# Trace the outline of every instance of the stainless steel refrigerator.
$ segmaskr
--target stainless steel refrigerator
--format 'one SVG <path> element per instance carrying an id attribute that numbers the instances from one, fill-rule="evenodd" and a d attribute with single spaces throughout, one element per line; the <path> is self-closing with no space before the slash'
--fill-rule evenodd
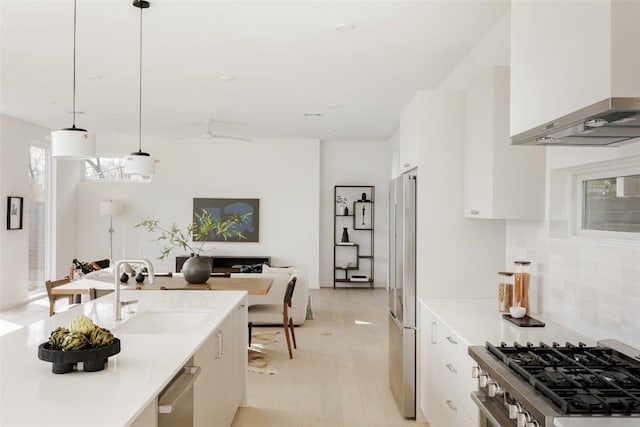
<path id="1" fill-rule="evenodd" d="M 400 411 L 405 418 L 415 418 L 416 414 L 416 273 L 416 184 L 417 174 L 414 170 L 393 180 L 390 185 L 389 272 L 389 382 Z"/>

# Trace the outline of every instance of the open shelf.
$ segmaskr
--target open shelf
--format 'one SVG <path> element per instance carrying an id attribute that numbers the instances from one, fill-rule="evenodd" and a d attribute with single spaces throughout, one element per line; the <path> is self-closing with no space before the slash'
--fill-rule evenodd
<path id="1" fill-rule="evenodd" d="M 374 225 L 375 187 L 367 185 L 335 185 L 334 190 L 334 254 L 333 263 L 334 267 L 333 282 L 334 290 L 337 283 L 343 284 L 343 288 L 349 286 L 357 287 L 353 284 L 362 284 L 366 288 L 374 288 Z M 348 243 L 340 242 L 343 232 L 346 228 Z M 353 280 L 352 275 L 359 276 L 364 276 L 366 280 Z M 338 249 L 341 247 L 353 247 L 357 251 Z M 348 214 L 342 214 L 344 206 L 348 208 Z M 360 255 L 361 249 L 369 255 Z M 351 220 L 338 219 L 345 216 Z M 349 267 L 340 267 L 340 265 L 346 265 L 350 263 Z M 363 262 L 359 260 L 370 260 Z"/>

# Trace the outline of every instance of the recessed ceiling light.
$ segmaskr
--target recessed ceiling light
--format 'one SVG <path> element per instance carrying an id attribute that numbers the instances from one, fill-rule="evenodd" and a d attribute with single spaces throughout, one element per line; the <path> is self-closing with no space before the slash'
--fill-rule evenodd
<path id="1" fill-rule="evenodd" d="M 351 31 L 355 29 L 355 25 L 348 23 L 337 23 L 339 24 L 335 24 L 335 30 L 338 31 Z"/>
<path id="2" fill-rule="evenodd" d="M 342 106 L 341 104 L 337 103 L 331 103 L 327 105 L 330 108 L 337 108 Z"/>
<path id="3" fill-rule="evenodd" d="M 302 114 L 306 117 L 321 117 L 323 114 L 319 112 L 307 112 Z"/>
<path id="4" fill-rule="evenodd" d="M 236 80 L 236 77 L 231 75 L 222 75 L 221 77 L 220 75 L 220 80 L 227 81 L 231 81 Z"/>
<path id="5" fill-rule="evenodd" d="M 87 74 L 83 76 L 86 79 L 94 79 L 98 80 L 102 79 L 102 76 L 94 74 Z"/>

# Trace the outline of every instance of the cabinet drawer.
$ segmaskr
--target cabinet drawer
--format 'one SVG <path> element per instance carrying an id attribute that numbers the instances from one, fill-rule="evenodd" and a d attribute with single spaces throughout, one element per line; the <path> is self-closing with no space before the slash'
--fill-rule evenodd
<path id="1" fill-rule="evenodd" d="M 445 355 L 438 370 L 440 379 L 449 389 L 467 414 L 473 421 L 477 422 L 479 418 L 478 408 L 472 400 L 470 396 L 471 392 L 477 389 L 477 380 L 473 379 L 471 375 L 472 366 L 474 366 L 473 360 L 467 356 L 466 360 L 459 357 L 448 357 L 454 355 Z"/>
<path id="2" fill-rule="evenodd" d="M 427 416 L 430 427 L 476 427 L 478 422 L 471 419 L 457 398 L 450 389 L 441 383 L 439 384 L 436 383 L 429 387 L 427 398 L 430 402 L 431 411 Z"/>
<path id="3" fill-rule="evenodd" d="M 438 356 L 434 358 L 436 369 L 441 380 L 449 389 L 468 415 L 473 421 L 477 422 L 479 417 L 477 407 L 470 397 L 470 393 L 477 389 L 477 381 L 473 379 L 471 373 L 474 363 L 467 353 L 467 345 L 461 340 L 459 336 L 452 331 L 445 325 L 438 321 L 437 339 Z"/>

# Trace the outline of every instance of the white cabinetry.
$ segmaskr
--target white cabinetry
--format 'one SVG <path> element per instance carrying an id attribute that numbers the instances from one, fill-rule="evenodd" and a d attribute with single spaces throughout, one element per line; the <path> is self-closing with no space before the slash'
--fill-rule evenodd
<path id="1" fill-rule="evenodd" d="M 515 135 L 607 98 L 640 96 L 640 1 L 601 0 L 597 1 L 517 1 L 511 3 L 511 119 L 510 134 Z"/>
<path id="2" fill-rule="evenodd" d="M 399 153 L 399 173 L 401 174 L 418 166 L 419 148 L 427 138 L 427 123 L 428 119 L 426 109 L 428 93 L 421 90 L 412 98 L 402 111 L 400 116 L 399 139 L 400 152 Z"/>
<path id="3" fill-rule="evenodd" d="M 238 304 L 194 355 L 193 364 L 201 367 L 201 372 L 194 385 L 194 426 L 230 426 L 238 406 L 244 398 L 246 379 L 247 337 L 247 326 L 246 301 Z"/>
<path id="4" fill-rule="evenodd" d="M 459 336 L 449 328 L 430 310 L 420 304 L 420 334 L 419 347 L 421 374 L 418 380 L 418 387 L 420 391 L 418 404 L 420 409 L 431 427 L 468 427 L 477 426 L 479 421 L 478 409 L 470 397 L 470 393 L 476 389 L 477 384 L 471 375 L 472 366 L 476 365 L 467 354 L 467 346 Z"/>
<path id="5" fill-rule="evenodd" d="M 499 66 L 489 69 L 475 78 L 469 85 L 466 95 L 466 127 L 464 171 L 464 216 L 474 218 L 523 219 L 540 219 L 544 217 L 545 175 L 545 149 L 540 147 L 511 146 L 509 136 L 509 67 Z"/>

